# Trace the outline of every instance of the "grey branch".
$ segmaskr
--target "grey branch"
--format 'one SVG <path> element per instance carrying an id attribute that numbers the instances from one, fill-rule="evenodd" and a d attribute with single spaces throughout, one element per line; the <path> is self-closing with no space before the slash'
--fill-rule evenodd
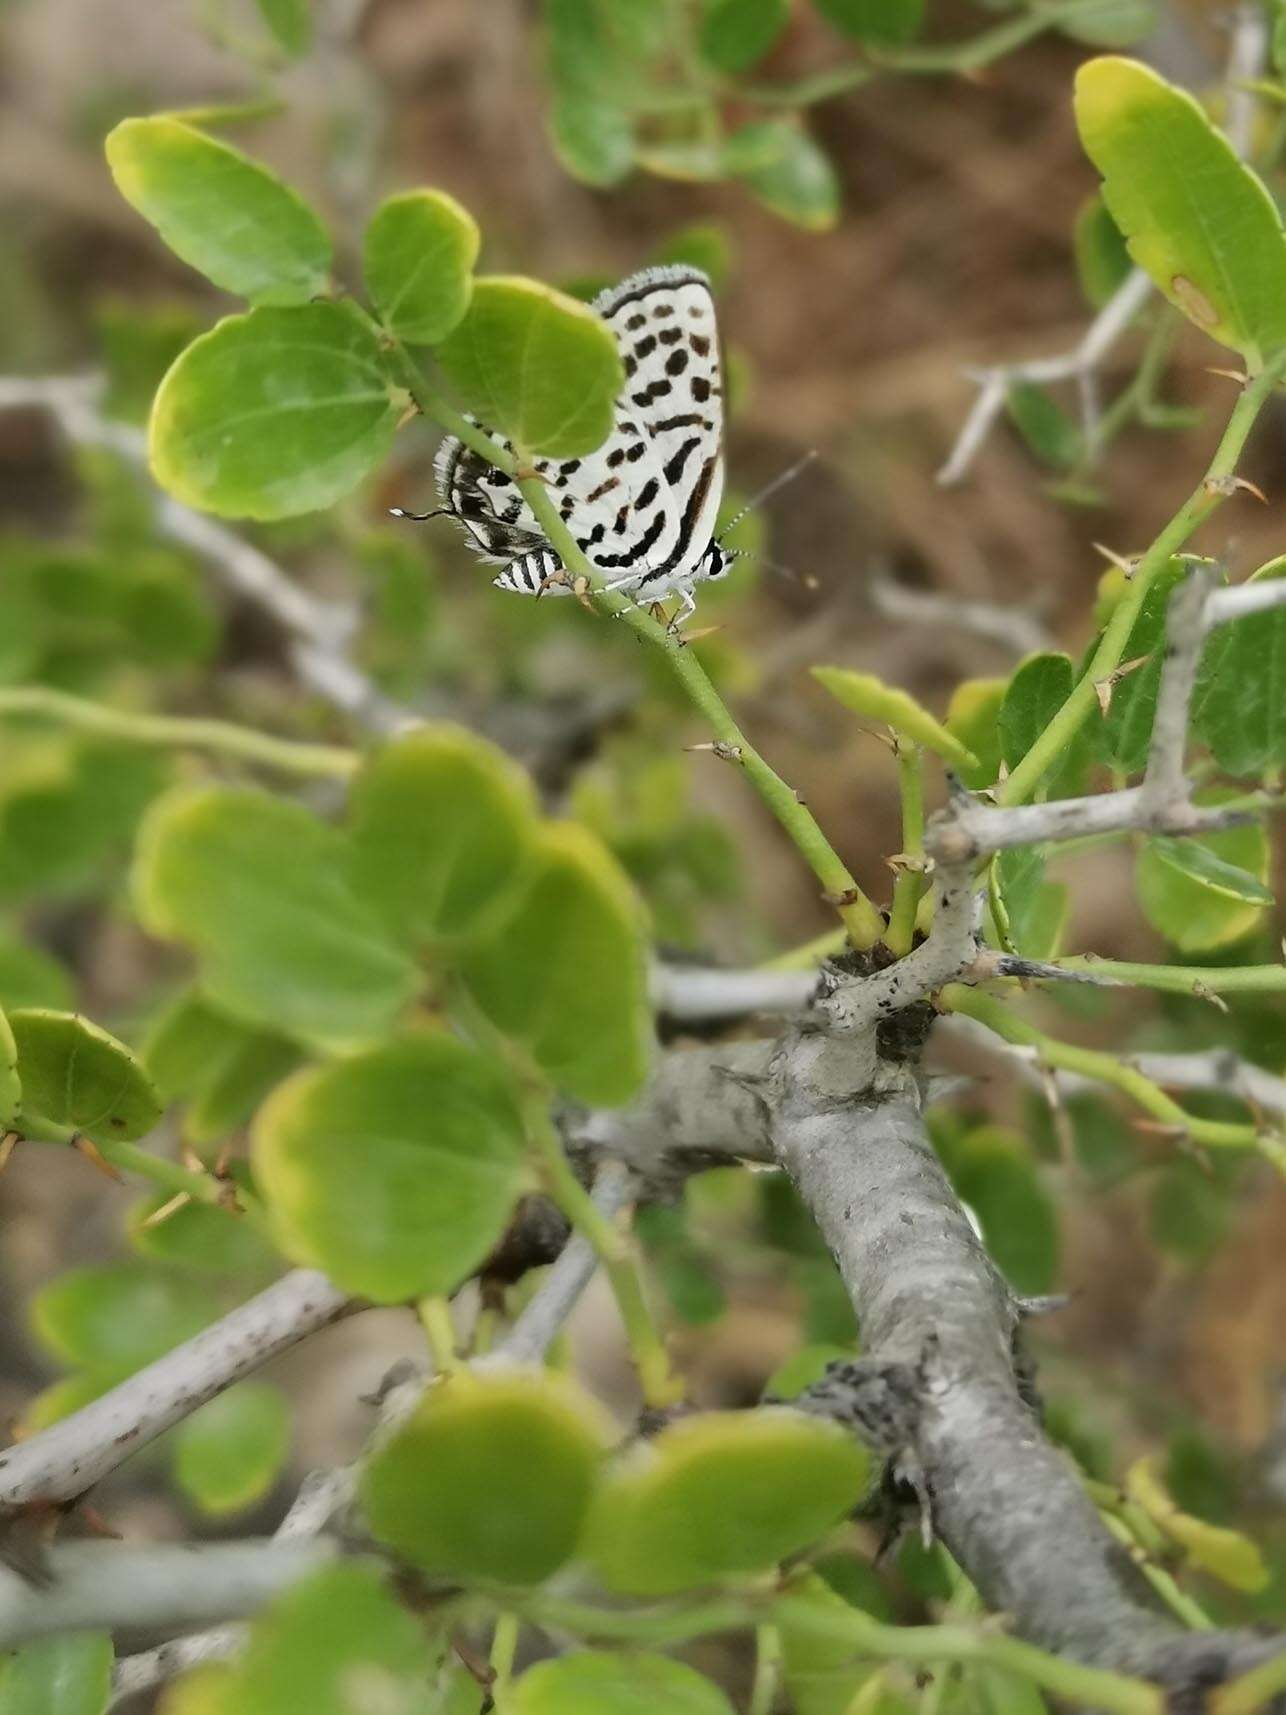
<path id="1" fill-rule="evenodd" d="M 164 495 L 155 496 L 155 520 L 162 533 L 207 561 L 226 585 L 270 614 L 288 636 L 294 669 L 310 689 L 375 733 L 391 733 L 419 717 L 387 700 L 347 654 L 356 616 L 348 605 L 322 602 L 298 587 L 272 558 L 222 524 Z M 72 443 L 105 448 L 144 472 L 148 470 L 146 439 L 136 428 L 107 418 L 98 406 L 103 384 L 97 376 L 88 375 L 40 378 L 0 377 L 0 410 L 30 408 L 46 411 Z"/>
<path id="2" fill-rule="evenodd" d="M 654 1009 L 680 1022 L 697 1022 L 738 1017 L 756 1013 L 792 1013 L 805 1007 L 818 986 L 817 971 L 722 970 L 691 966 L 661 965 L 654 967 L 651 986 Z"/>
<path id="3" fill-rule="evenodd" d="M 969 633 L 999 644 L 1017 656 L 1056 649 L 1057 645 L 1053 635 L 1032 612 L 1020 605 L 960 598 L 935 591 L 912 589 L 881 570 L 870 574 L 865 587 L 876 610 L 886 617 L 928 628 L 942 628 Z"/>
<path id="4" fill-rule="evenodd" d="M 168 1544 L 71 1543 L 54 1546 L 48 1553 L 49 1583 L 33 1582 L 18 1572 L 0 1565 L 0 1649 L 7 1649 L 32 1638 L 87 1629 L 177 1627 L 223 1621 L 247 1615 L 330 1557 L 334 1549 L 316 1540 L 296 1543 L 246 1542 L 192 1546 Z"/>

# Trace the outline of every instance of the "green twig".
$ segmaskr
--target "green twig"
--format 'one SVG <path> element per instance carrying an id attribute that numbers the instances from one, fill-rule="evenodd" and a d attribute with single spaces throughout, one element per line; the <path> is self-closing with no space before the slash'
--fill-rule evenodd
<path id="1" fill-rule="evenodd" d="M 202 750 L 306 777 L 348 778 L 357 770 L 361 757 L 353 750 L 286 740 L 220 720 L 131 713 L 46 687 L 20 686 L 0 689 L 0 716 L 35 716 L 101 736 L 147 747 Z"/>
<path id="2" fill-rule="evenodd" d="M 772 1715 L 780 1682 L 783 1662 L 782 1641 L 779 1629 L 773 1624 L 761 1624 L 755 1628 L 755 1665 L 753 1682 L 746 1715 Z"/>
<path id="3" fill-rule="evenodd" d="M 1060 968 L 1096 974 L 1112 981 L 1172 993 L 1200 997 L 1206 994 L 1286 992 L 1286 964 L 1268 964 L 1253 966 L 1208 967 L 1135 963 L 1086 954 L 1058 958 L 1055 962 Z"/>
<path id="4" fill-rule="evenodd" d="M 1240 1677 L 1208 1693 L 1208 1700 L 1212 1715 L 1251 1715 L 1286 1690 L 1286 1651 L 1271 1658 Z"/>
<path id="5" fill-rule="evenodd" d="M 1256 1148 L 1263 1142 L 1254 1126 L 1201 1119 L 1185 1110 L 1144 1074 L 1108 1052 L 1083 1048 L 1051 1037 L 1022 1018 L 1000 1000 L 958 983 L 946 987 L 939 997 L 942 1007 L 973 1018 L 1008 1042 L 1035 1048 L 1043 1065 L 1069 1071 L 1119 1089 L 1147 1113 L 1192 1142 L 1213 1147 Z"/>
<path id="6" fill-rule="evenodd" d="M 461 1367 L 455 1327 L 448 1300 L 442 1296 L 426 1296 L 417 1301 L 417 1312 L 427 1339 L 435 1370 L 441 1375 L 447 1375 Z"/>
<path id="7" fill-rule="evenodd" d="M 490 1688 L 491 1702 L 498 1715 L 507 1715 L 520 1624 L 518 1616 L 514 1612 L 506 1611 L 498 1614 L 495 1622 L 489 1660 L 492 1677 Z"/>
<path id="8" fill-rule="evenodd" d="M 1046 771 L 1063 755 L 1080 727 L 1098 705 L 1095 685 L 1108 677 L 1120 663 L 1135 622 L 1152 585 L 1171 559 L 1232 491 L 1230 481 L 1253 424 L 1286 369 L 1286 350 L 1278 354 L 1242 391 L 1203 479 L 1142 556 L 1106 627 L 1082 678 L 996 795 L 1001 807 L 1029 802 Z"/>
<path id="9" fill-rule="evenodd" d="M 1160 1598 L 1182 1623 L 1194 1630 L 1213 1630 L 1213 1622 L 1196 1601 L 1184 1592 L 1170 1573 L 1153 1562 L 1137 1542 L 1128 1522 L 1123 1518 L 1101 1509 L 1100 1516 L 1105 1527 L 1127 1550 L 1136 1565 Z"/>
<path id="10" fill-rule="evenodd" d="M 913 860 L 922 856 L 924 847 L 924 806 L 922 753 L 919 745 L 900 735 L 895 744 L 898 765 L 902 812 L 902 855 Z M 900 870 L 895 879 L 892 906 L 885 941 L 891 952 L 901 958 L 911 951 L 915 930 L 916 915 L 924 880 L 923 871 L 913 866 Z"/>

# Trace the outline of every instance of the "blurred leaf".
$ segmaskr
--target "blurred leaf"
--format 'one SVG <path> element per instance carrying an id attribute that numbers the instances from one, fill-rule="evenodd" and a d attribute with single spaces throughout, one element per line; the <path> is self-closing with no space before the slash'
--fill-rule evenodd
<path id="1" fill-rule="evenodd" d="M 1218 764 L 1233 776 L 1253 776 L 1286 765 L 1286 627 L 1285 605 L 1219 627 L 1208 640 L 1192 707 L 1192 731 L 1208 744 Z M 1256 572 L 1252 583 L 1286 576 L 1286 559 L 1276 559 Z"/>
<path id="2" fill-rule="evenodd" d="M 958 1195 L 976 1214 L 989 1254 L 1016 1291 L 1024 1295 L 1047 1294 L 1057 1281 L 1060 1242 L 1057 1210 L 1021 1137 L 1001 1126 L 987 1124 L 967 1129 L 953 1145 L 944 1150 L 944 1161 Z"/>
<path id="3" fill-rule="evenodd" d="M 690 1240 L 683 1208 L 656 1203 L 636 1211 L 633 1229 L 647 1256 L 650 1272 L 654 1274 L 677 1316 L 690 1325 L 699 1326 L 716 1321 L 727 1309 L 726 1295 L 708 1260 Z"/>
<path id="4" fill-rule="evenodd" d="M 863 1688 L 881 1671 L 878 1664 L 855 1660 L 855 1648 L 851 1639 L 829 1636 L 788 1620 L 781 1628 L 785 1687 L 796 1715 L 849 1715 L 858 1699 L 864 1711 L 869 1704 Z M 792 1582 L 792 1600 L 816 1610 L 820 1619 L 850 1614 L 852 1606 L 816 1572 L 806 1572 Z M 891 1707 L 881 1697 L 871 1715 L 887 1715 Z"/>
<path id="5" fill-rule="evenodd" d="M 1179 841 L 1154 837 L 1146 840 L 1136 855 L 1135 888 L 1143 912 L 1155 928 L 1178 948 L 1186 952 L 1203 952 L 1240 939 L 1254 928 L 1272 897 L 1264 886 L 1269 875 L 1270 850 L 1262 827 L 1250 825 Z"/>
<path id="6" fill-rule="evenodd" d="M 1007 1670 L 980 1664 L 973 1676 L 977 1697 L 984 1715 L 1043 1715 L 1047 1708 L 1044 1696 L 1032 1681 Z"/>
<path id="7" fill-rule="evenodd" d="M 285 1037 L 246 1024 L 220 1011 L 193 990 L 181 995 L 153 1024 L 142 1053 L 149 1071 L 170 1099 L 187 1103 L 182 1130 L 186 1142 L 198 1147 L 220 1139 L 244 1123 L 266 1095 L 299 1062 L 299 1047 Z"/>
<path id="8" fill-rule="evenodd" d="M 298 58 L 307 51 L 312 42 L 313 26 L 309 0 L 257 0 L 260 13 L 280 48 L 291 58 Z"/>
<path id="9" fill-rule="evenodd" d="M 1169 600 L 1175 589 L 1188 576 L 1189 564 L 1186 559 L 1175 559 L 1151 584 L 1122 651 L 1122 663 L 1128 670 L 1111 685 L 1107 715 L 1087 723 L 1105 760 L 1126 774 L 1140 771 L 1146 763 L 1153 727 L 1163 659 L 1163 644 Z M 1100 581 L 1100 599 L 1105 609 L 1113 593 L 1125 587 L 1120 570 L 1112 567 Z"/>
<path id="10" fill-rule="evenodd" d="M 278 1388 L 259 1382 L 240 1382 L 208 1402 L 182 1422 L 172 1437 L 174 1482 L 202 1514 L 217 1518 L 241 1511 L 261 1500 L 276 1482 L 289 1452 L 291 1417 L 289 1403 Z"/>
<path id="11" fill-rule="evenodd" d="M 634 156 L 634 122 L 629 110 L 642 84 L 647 84 L 652 59 L 663 48 L 671 17 L 661 0 L 545 0 L 544 12 L 547 35 L 547 63 L 551 92 L 551 127 L 556 151 L 566 170 L 584 181 L 601 187 L 617 183 L 629 172 Z"/>
<path id="12" fill-rule="evenodd" d="M 802 1347 L 781 1363 L 764 1384 L 763 1393 L 766 1399 L 788 1400 L 796 1397 L 821 1380 L 832 1363 L 852 1360 L 857 1356 L 856 1348 L 829 1344 L 811 1344 Z"/>
<path id="13" fill-rule="evenodd" d="M 111 1637 L 107 1633 L 77 1632 L 38 1639 L 23 1645 L 14 1653 L 0 1659 L 0 1702 L 6 1715 L 102 1715 L 109 1703 L 114 1655 Z"/>
<path id="14" fill-rule="evenodd" d="M 1093 309 L 1101 309 L 1123 283 L 1133 266 L 1124 237 L 1099 194 L 1095 193 L 1082 204 L 1074 225 L 1073 242 L 1078 276 L 1082 291 Z"/>
<path id="15" fill-rule="evenodd" d="M 133 1372 L 198 1333 L 217 1314 L 218 1306 L 209 1299 L 208 1287 L 139 1260 L 74 1268 L 57 1277 L 34 1295 L 30 1302 L 30 1320 L 37 1335 L 56 1356 L 71 1364 L 86 1364 L 103 1373 L 119 1377 Z"/>
<path id="16" fill-rule="evenodd" d="M 1006 390 L 1006 403 L 1009 416 L 1030 450 L 1044 464 L 1060 470 L 1074 467 L 1084 455 L 1084 438 L 1079 427 L 1045 389 L 1031 382 L 1013 381 Z"/>
<path id="17" fill-rule="evenodd" d="M 1057 956 L 1069 910 L 1069 890 L 1065 884 L 1046 881 L 1044 847 L 1014 847 L 995 854 L 989 873 L 993 911 L 1003 942 L 1014 952 L 1029 959 L 1047 960 Z"/>
<path id="18" fill-rule="evenodd" d="M 698 40 L 701 57 L 718 72 L 736 74 L 747 71 L 767 55 L 786 29 L 790 14 L 790 0 L 710 0 L 701 22 Z"/>
<path id="19" fill-rule="evenodd" d="M 321 1268 L 344 1289 L 385 1304 L 454 1289 L 485 1257 L 504 1229 L 521 1183 L 523 1132 L 507 1081 L 491 1063 L 446 1035 L 416 1035 L 294 1076 L 268 1099 L 255 1120 L 251 1150 L 255 1175 L 282 1248 L 294 1261 Z"/>
<path id="20" fill-rule="evenodd" d="M 7 1017 L 17 1049 L 24 1121 L 36 1120 L 102 1137 L 128 1141 L 140 1137 L 156 1124 L 163 1110 L 156 1090 L 135 1054 L 108 1033 L 78 1015 L 42 1009 L 12 1009 Z"/>
<path id="21" fill-rule="evenodd" d="M 342 836 L 297 804 L 247 788 L 209 787 L 176 792 L 155 805 L 140 832 L 134 874 L 136 909 L 149 932 L 190 945 L 198 957 L 201 986 L 213 1001 L 241 1019 L 325 1041 L 352 1041 L 384 1032 L 419 988 L 420 978 L 408 951 L 395 946 L 373 911 L 353 893 L 346 879 L 347 848 Z"/>
<path id="22" fill-rule="evenodd" d="M 382 746 L 366 761 L 351 790 L 350 813 L 353 882 L 400 944 L 461 943 L 495 932 L 514 909 L 532 861 L 537 825 L 535 796 L 529 777 L 497 748 L 459 727 L 423 726 Z"/>
<path id="23" fill-rule="evenodd" d="M 273 520 L 325 508 L 344 496 L 383 459 L 391 444 L 406 399 L 390 382 L 375 331 L 350 304 L 315 303 L 291 309 L 260 309 L 225 319 L 188 346 L 167 374 L 155 399 L 150 428 L 150 465 L 159 484 L 183 503 L 225 516 Z"/>
<path id="24" fill-rule="evenodd" d="M 184 1269 L 225 1276 L 244 1290 L 247 1284 L 270 1275 L 278 1268 L 281 1260 L 256 1223 L 221 1205 L 192 1200 L 170 1209 L 162 1221 L 148 1223 L 158 1211 L 174 1203 L 170 1191 L 161 1190 L 133 1205 L 127 1217 L 127 1234 L 136 1252 L 159 1262 L 180 1264 Z"/>
<path id="25" fill-rule="evenodd" d="M 1201 1166 L 1191 1160 L 1176 1160 L 1166 1164 L 1152 1186 L 1149 1204 L 1149 1232 L 1152 1240 L 1159 1250 L 1191 1264 L 1200 1264 L 1213 1254 L 1227 1236 L 1232 1213 L 1227 1187 L 1204 1171 Z"/>
<path id="26" fill-rule="evenodd" d="M 41 948 L 21 941 L 0 927 L 0 1007 L 17 1008 L 49 1008 L 61 1011 L 70 1010 L 74 996 L 74 986 L 71 976 L 59 962 Z"/>
<path id="27" fill-rule="evenodd" d="M 95 322 L 107 379 L 103 405 L 106 414 L 139 424 L 146 422 L 156 390 L 169 367 L 188 343 L 202 331 L 202 323 L 191 307 L 180 303 L 151 305 L 114 297 L 96 306 Z"/>
<path id="28" fill-rule="evenodd" d="M 478 415 L 483 424 L 506 435 L 525 451 L 561 458 L 579 457 L 600 445 L 612 428 L 614 401 L 625 381 L 614 335 L 588 307 L 544 285 L 521 277 L 478 278 L 468 312 L 437 350 L 437 359 L 460 404 Z"/>
<path id="29" fill-rule="evenodd" d="M 866 1487 L 870 1462 L 868 1452 L 838 1426 L 784 1407 L 764 1407 L 752 1412 L 709 1412 L 678 1420 L 622 1457 L 599 1491 L 588 1536 L 588 1549 L 608 1589 L 639 1595 L 663 1595 L 741 1575 L 760 1574 L 817 1539 L 855 1505 Z"/>
<path id="30" fill-rule="evenodd" d="M 1216 1444 L 1203 1428 L 1194 1423 L 1180 1426 L 1170 1436 L 1166 1452 L 1165 1485 L 1182 1509 L 1216 1520 L 1231 1518 L 1239 1506 L 1243 1485 L 1237 1462 L 1226 1449 Z"/>
<path id="31" fill-rule="evenodd" d="M 573 1655 L 540 1662 L 523 1673 L 510 1694 L 514 1715 L 650 1715 L 664 1711 L 666 1715 L 732 1715 L 732 1706 L 720 1687 L 685 1663 L 644 1651 L 617 1653 L 579 1648 Z"/>
<path id="32" fill-rule="evenodd" d="M 397 337 L 413 343 L 434 344 L 446 336 L 466 314 L 473 288 L 473 268 L 480 246 L 480 233 L 471 215 L 451 196 L 438 190 L 416 190 L 388 198 L 379 206 L 366 231 L 362 266 L 368 291 L 384 325 Z"/>
<path id="33" fill-rule="evenodd" d="M 925 0 L 814 0 L 815 7 L 837 28 L 857 41 L 880 47 L 891 47 L 905 44 L 919 34 L 924 20 Z"/>
<path id="34" fill-rule="evenodd" d="M 657 265 L 681 264 L 697 268 L 707 275 L 716 291 L 723 289 L 733 265 L 733 245 L 724 228 L 712 222 L 696 222 L 672 231 L 653 251 L 650 260 Z"/>
<path id="35" fill-rule="evenodd" d="M 1215 130 L 1195 99 L 1138 62 L 1106 56 L 1082 66 L 1076 77 L 1076 113 L 1083 146 L 1104 178 L 1103 199 L 1127 239 L 1131 255 L 1176 307 L 1215 339 L 1240 351 L 1253 368 L 1286 341 L 1286 246 L 1277 209 L 1261 180 L 1238 159 L 1227 140 Z"/>
<path id="36" fill-rule="evenodd" d="M 956 687 L 949 702 L 945 722 L 946 728 L 961 746 L 969 750 L 977 759 L 977 766 L 963 767 L 960 778 L 970 790 L 979 790 L 993 784 L 998 777 L 1001 763 L 999 731 L 999 713 L 1007 688 L 1007 681 L 999 678 L 978 678 L 964 681 Z"/>
<path id="37" fill-rule="evenodd" d="M 264 305 L 301 305 L 326 291 L 331 260 L 330 240 L 316 215 L 294 191 L 234 147 L 208 137 L 171 117 L 125 119 L 106 139 L 107 160 L 119 191 L 157 230 L 164 241 L 181 258 L 224 289 Z"/>
<path id="38" fill-rule="evenodd" d="M 627 109 L 590 92 L 554 85 L 550 119 L 552 138 L 559 161 L 573 177 L 592 185 L 607 188 L 622 181 L 635 163 L 635 137 L 633 119 Z"/>
<path id="39" fill-rule="evenodd" d="M 361 1505 L 374 1537 L 433 1576 L 526 1585 L 542 1582 L 575 1553 L 611 1427 L 592 1399 L 571 1381 L 547 1371 L 459 1371 L 435 1380 L 412 1417 L 368 1459 L 361 1482 Z"/>
<path id="40" fill-rule="evenodd" d="M 496 938 L 466 950 L 460 969 L 471 995 L 499 1030 L 526 1048 L 555 1085 L 568 1094 L 596 1105 L 616 1105 L 628 1100 L 644 1080 L 651 1056 L 652 1028 L 647 985 L 645 937 L 638 900 L 614 859 L 587 829 L 566 823 L 545 825 L 537 834 L 530 883 L 517 909 Z"/>
<path id="41" fill-rule="evenodd" d="M 873 675 L 841 668 L 813 667 L 811 673 L 844 707 L 864 718 L 884 724 L 935 752 L 954 767 L 969 768 L 977 766 L 978 759 L 958 739 L 907 692 L 888 685 Z"/>
<path id="42" fill-rule="evenodd" d="M 1026 658 L 1018 668 L 1005 691 L 997 719 L 1001 753 L 1008 770 L 1013 772 L 1070 694 L 1076 678 L 1071 658 L 1062 653 L 1042 653 Z M 1092 738 L 1084 725 L 1068 744 L 1060 761 L 1047 773 L 1042 787 L 1050 799 L 1077 795 L 1082 789 L 1091 760 Z"/>
<path id="43" fill-rule="evenodd" d="M 765 121 L 745 126 L 730 139 L 724 153 L 724 169 L 740 179 L 768 209 L 805 230 L 819 232 L 831 229 L 839 219 L 841 200 L 839 180 L 829 156 L 798 123 L 786 119 Z"/>
<path id="44" fill-rule="evenodd" d="M 1158 0 L 1098 0 L 1098 4 L 1082 4 L 1061 19 L 1057 27 L 1065 35 L 1076 41 L 1092 46 L 1111 48 L 1129 46 L 1149 35 L 1157 27 L 1159 20 Z"/>
<path id="45" fill-rule="evenodd" d="M 21 1084 L 17 1071 L 17 1047 L 5 1012 L 0 1008 L 0 1131 L 8 1130 L 18 1121 L 21 1111 Z"/>
<path id="46" fill-rule="evenodd" d="M 1241 1533 L 1207 1523 L 1179 1510 L 1162 1485 L 1149 1458 L 1139 1459 L 1127 1470 L 1124 1487 L 1129 1498 L 1142 1508 L 1165 1534 L 1184 1549 L 1190 1562 L 1231 1587 L 1248 1593 L 1261 1589 L 1268 1583 L 1268 1572 L 1257 1544 Z"/>

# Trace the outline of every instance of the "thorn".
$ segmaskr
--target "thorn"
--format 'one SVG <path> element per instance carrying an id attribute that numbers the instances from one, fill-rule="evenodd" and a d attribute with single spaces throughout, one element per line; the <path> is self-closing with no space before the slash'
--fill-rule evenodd
<path id="1" fill-rule="evenodd" d="M 1192 996 L 1210 1003 L 1224 1014 L 1229 1016 L 1230 1008 L 1222 996 L 1218 994 L 1207 985 L 1198 980 L 1194 982 L 1191 991 Z"/>
<path id="2" fill-rule="evenodd" d="M 1242 477 L 1229 475 L 1215 478 L 1207 478 L 1202 485 L 1205 493 L 1229 497 L 1240 491 L 1248 492 L 1265 505 L 1270 504 L 1259 486 Z"/>
<path id="3" fill-rule="evenodd" d="M 96 1144 L 81 1134 L 75 1133 L 69 1141 L 71 1146 L 104 1175 L 117 1183 L 125 1184 L 124 1175 L 104 1157 Z"/>
<path id="4" fill-rule="evenodd" d="M 220 1150 L 212 1169 L 213 1177 L 218 1180 L 227 1180 L 230 1176 L 230 1170 L 233 1157 L 233 1149 L 231 1143 L 225 1143 Z"/>
<path id="5" fill-rule="evenodd" d="M 0 1138 L 0 1174 L 6 1169 L 18 1143 L 22 1141 L 21 1134 L 16 1131 L 8 1130 Z"/>
<path id="6" fill-rule="evenodd" d="M 1093 689 L 1099 704 L 1102 716 L 1107 718 L 1110 708 L 1113 685 L 1113 680 L 1109 678 L 1104 680 L 1093 682 Z"/>
<path id="7" fill-rule="evenodd" d="M 140 1223 L 140 1230 L 147 1230 L 162 1224 L 192 1200 L 190 1192 L 181 1191 L 156 1209 Z"/>
<path id="8" fill-rule="evenodd" d="M 731 762 L 740 762 L 742 758 L 742 751 L 740 746 L 722 741 L 704 742 L 684 747 L 685 751 L 691 753 L 709 753 L 721 760 Z"/>
<path id="9" fill-rule="evenodd" d="M 421 415 L 419 406 L 412 401 L 404 409 L 396 424 L 396 430 L 400 430 Z"/>
<path id="10" fill-rule="evenodd" d="M 1127 580 L 1132 579 L 1138 566 L 1138 557 L 1129 557 L 1121 555 L 1111 548 L 1097 541 L 1092 543 L 1092 547 L 1112 565 L 1121 571 Z"/>
<path id="11" fill-rule="evenodd" d="M 104 1516 L 95 1507 L 83 1502 L 77 1510 L 80 1518 L 94 1536 L 123 1541 L 123 1534 L 110 1525 Z"/>
<path id="12" fill-rule="evenodd" d="M 192 1146 L 185 1142 L 182 1146 L 180 1153 L 181 1164 L 189 1171 L 203 1175 L 207 1170 L 206 1164 Z"/>
<path id="13" fill-rule="evenodd" d="M 855 904 L 862 896 L 859 889 L 853 887 L 838 893 L 828 891 L 823 893 L 822 898 L 829 905 L 838 909 L 843 909 Z"/>
<path id="14" fill-rule="evenodd" d="M 518 462 L 515 467 L 513 479 L 517 484 L 526 481 L 537 481 L 548 486 L 548 480 L 545 475 L 533 466 Z"/>
<path id="15" fill-rule="evenodd" d="M 589 579 L 581 575 L 575 578 L 572 583 L 572 592 L 582 607 L 588 612 L 593 613 L 595 610 L 590 596 L 591 586 Z"/>
<path id="16" fill-rule="evenodd" d="M 680 645 L 686 647 L 703 640 L 725 629 L 724 625 L 720 624 L 702 628 L 685 634 L 679 634 Z"/>
<path id="17" fill-rule="evenodd" d="M 896 853 L 885 858 L 885 864 L 896 874 L 908 873 L 927 874 L 931 866 L 930 861 L 921 854 Z"/>
<path id="18" fill-rule="evenodd" d="M 1218 377 L 1230 379 L 1241 386 L 1247 385 L 1250 378 L 1245 372 L 1236 369 L 1213 366 L 1204 366 L 1204 372 Z"/>
<path id="19" fill-rule="evenodd" d="M 1072 1301 L 1070 1293 L 1039 1295 L 1017 1298 L 1016 1305 L 1019 1315 L 1025 1319 L 1053 1314 L 1069 1306 Z"/>

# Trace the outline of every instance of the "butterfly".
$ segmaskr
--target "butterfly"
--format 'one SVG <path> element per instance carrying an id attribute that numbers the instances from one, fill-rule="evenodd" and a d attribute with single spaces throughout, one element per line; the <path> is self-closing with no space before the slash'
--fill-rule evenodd
<path id="1" fill-rule="evenodd" d="M 714 536 L 723 490 L 723 393 L 714 303 L 709 279 L 695 267 L 659 266 L 641 270 L 598 296 L 591 305 L 617 338 L 626 380 L 615 403 L 612 432 L 599 448 L 578 459 L 534 461 L 565 524 L 607 587 L 649 602 L 677 592 L 683 604 L 673 624 L 694 609 L 693 585 L 724 576 L 735 558 Z M 500 589 L 531 595 L 571 592 L 570 579 L 515 482 L 454 436 L 445 438 L 434 461 L 442 507 L 419 516 L 396 509 L 395 516 L 420 519 L 447 513 L 458 519 L 478 555 L 503 569 L 492 581 Z M 494 434 L 499 444 L 512 453 L 512 442 Z"/>

